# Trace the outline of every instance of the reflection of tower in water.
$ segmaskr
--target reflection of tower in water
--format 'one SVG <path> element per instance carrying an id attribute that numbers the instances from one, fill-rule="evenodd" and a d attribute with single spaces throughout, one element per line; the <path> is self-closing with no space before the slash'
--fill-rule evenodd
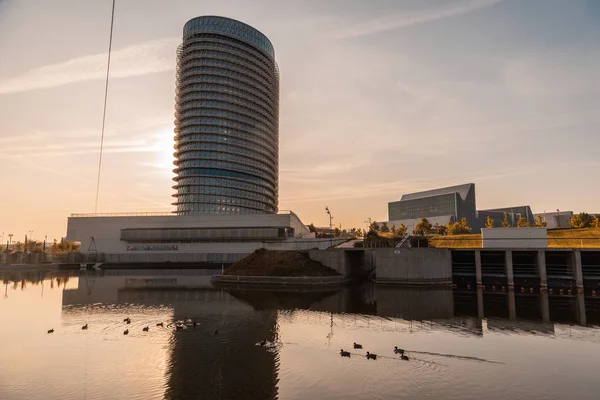
<path id="1" fill-rule="evenodd" d="M 277 311 L 256 311 L 232 297 L 227 293 L 216 291 L 210 293 L 209 308 L 196 306 L 207 303 L 190 302 L 173 303 L 175 320 L 193 319 L 198 322 L 197 327 L 174 332 L 170 345 L 171 356 L 167 371 L 167 387 L 165 393 L 165 399 L 277 399 L 279 357 L 278 350 L 255 345 L 265 339 L 272 343 L 278 339 Z"/>

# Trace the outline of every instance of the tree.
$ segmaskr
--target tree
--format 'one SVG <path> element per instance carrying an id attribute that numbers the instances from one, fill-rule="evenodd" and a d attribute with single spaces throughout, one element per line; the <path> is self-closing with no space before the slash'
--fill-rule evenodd
<path id="1" fill-rule="evenodd" d="M 587 228 L 591 227 L 593 222 L 593 219 L 588 213 L 582 212 L 577 215 L 572 216 L 570 219 L 570 223 L 573 228 L 581 229 L 582 228 Z"/>
<path id="2" fill-rule="evenodd" d="M 517 227 L 521 228 L 524 227 L 529 227 L 531 226 L 527 219 L 523 217 L 520 217 L 517 222 Z"/>
<path id="3" fill-rule="evenodd" d="M 502 222 L 502 226 L 503 228 L 507 228 L 511 227 L 511 224 L 508 219 L 508 215 L 506 213 Z"/>
<path id="4" fill-rule="evenodd" d="M 467 219 L 463 217 L 460 222 L 449 222 L 447 226 L 449 236 L 450 235 L 468 234 L 471 233 L 471 228 L 469 227 Z"/>
<path id="5" fill-rule="evenodd" d="M 392 224 L 391 229 L 390 227 L 390 231 L 392 235 L 392 237 L 397 237 L 397 229 L 395 225 L 396 224 Z"/>
<path id="6" fill-rule="evenodd" d="M 431 233 L 433 228 L 431 223 L 424 217 L 423 216 L 418 224 L 417 222 L 416 228 L 415 226 L 414 232 L 416 235 L 425 236 Z"/>
<path id="7" fill-rule="evenodd" d="M 397 230 L 397 236 L 401 238 L 405 237 L 408 231 L 408 229 L 406 225 L 402 223 L 401 223 Z"/>
<path id="8" fill-rule="evenodd" d="M 307 226 L 309 230 L 310 233 L 317 233 L 317 230 L 313 223 L 311 223 L 311 224 Z"/>
<path id="9" fill-rule="evenodd" d="M 359 229 L 356 229 L 356 237 L 363 237 L 364 235 L 363 230 L 361 228 L 357 228 Z"/>
<path id="10" fill-rule="evenodd" d="M 388 228 L 387 222 L 382 222 L 380 229 L 382 233 L 389 233 L 390 231 L 389 226 Z"/>
<path id="11" fill-rule="evenodd" d="M 486 220 L 485 228 L 493 228 L 495 227 L 495 223 L 494 219 L 490 216 L 488 216 Z"/>
<path id="12" fill-rule="evenodd" d="M 371 221 L 369 227 L 369 232 L 373 232 L 377 233 L 380 232 L 380 227 L 377 221 Z"/>
<path id="13" fill-rule="evenodd" d="M 600 219 L 598 215 L 596 215 L 592 221 L 592 227 L 596 228 L 600 228 Z"/>
<path id="14" fill-rule="evenodd" d="M 436 223 L 434 226 L 434 232 L 440 235 L 447 235 L 448 231 L 447 227 L 444 225 L 440 225 L 440 224 L 436 222 Z"/>
<path id="15" fill-rule="evenodd" d="M 543 219 L 541 215 L 538 215 L 535 220 L 535 227 L 546 227 L 547 225 L 547 224 Z"/>
<path id="16" fill-rule="evenodd" d="M 342 232 L 341 231 L 338 227 L 335 227 L 334 230 L 334 237 L 340 237 Z"/>

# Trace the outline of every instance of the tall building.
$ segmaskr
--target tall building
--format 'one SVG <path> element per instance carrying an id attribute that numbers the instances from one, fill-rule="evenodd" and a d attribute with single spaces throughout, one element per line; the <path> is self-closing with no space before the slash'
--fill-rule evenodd
<path id="1" fill-rule="evenodd" d="M 262 33 L 243 23 L 225 17 L 203 16 L 188 21 L 183 28 L 183 43 L 178 47 L 175 125 L 175 211 L 161 213 L 72 214 L 68 219 L 66 239 L 81 243 L 82 260 L 121 263 L 169 263 L 172 268 L 178 263 L 228 265 L 261 248 L 276 250 L 326 248 L 342 243 L 344 239 L 316 239 L 294 212 L 278 210 L 278 141 L 279 75 L 272 44 Z"/>
<path id="2" fill-rule="evenodd" d="M 175 180 L 176 215 L 215 214 L 269 214 L 278 212 L 279 75 L 272 44 L 266 36 L 247 24 L 228 18 L 213 16 L 203 16 L 188 20 L 183 29 L 183 41 L 178 49 L 177 66 L 175 128 Z"/>

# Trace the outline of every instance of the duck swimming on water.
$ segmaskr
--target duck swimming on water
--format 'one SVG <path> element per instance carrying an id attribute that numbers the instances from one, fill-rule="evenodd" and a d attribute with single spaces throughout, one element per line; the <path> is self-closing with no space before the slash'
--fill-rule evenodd
<path id="1" fill-rule="evenodd" d="M 49 334 L 54 333 L 54 329 L 51 329 L 46 332 Z"/>
<path id="2" fill-rule="evenodd" d="M 405 351 L 404 349 L 401 349 L 396 346 L 394 348 L 394 353 L 397 354 L 401 354 L 403 355 Z"/>
<path id="3" fill-rule="evenodd" d="M 361 349 L 364 347 L 360 344 L 358 344 L 355 342 L 353 343 L 354 349 Z"/>
<path id="4" fill-rule="evenodd" d="M 377 355 L 376 354 L 372 354 L 368 352 L 366 354 L 367 359 L 377 360 L 375 359 L 377 359 Z"/>
<path id="5" fill-rule="evenodd" d="M 145 332 L 148 332 L 149 331 L 149 327 L 147 326 L 143 328 L 144 333 Z"/>
<path id="6" fill-rule="evenodd" d="M 351 357 L 351 353 L 347 351 L 344 351 L 342 348 L 340 351 L 340 355 L 343 357 Z"/>
<path id="7" fill-rule="evenodd" d="M 401 358 L 402 360 L 409 361 L 409 357 L 403 354 L 402 353 Z"/>
<path id="8" fill-rule="evenodd" d="M 85 330 L 89 329 L 88 328 L 88 324 L 86 324 L 80 329 Z"/>
<path id="9" fill-rule="evenodd" d="M 164 323 L 162 322 L 158 323 L 155 325 L 158 327 L 164 327 Z"/>
<path id="10" fill-rule="evenodd" d="M 129 331 L 127 328 L 123 333 L 124 335 L 128 335 Z"/>

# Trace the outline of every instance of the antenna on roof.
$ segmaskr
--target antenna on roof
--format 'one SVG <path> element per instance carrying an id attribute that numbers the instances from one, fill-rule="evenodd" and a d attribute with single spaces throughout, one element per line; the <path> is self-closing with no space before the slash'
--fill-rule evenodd
<path id="1" fill-rule="evenodd" d="M 95 204 L 95 211 L 96 213 L 98 208 L 99 190 L 100 180 L 102 160 L 103 150 L 103 146 L 105 127 L 107 100 L 109 79 L 110 65 L 112 45 L 113 29 L 114 24 L 115 4 L 116 0 L 112 0 L 112 5 L 111 20 L 109 40 L 108 56 L 105 87 L 104 100 L 102 123 L 101 136 L 99 159 L 98 167 L 97 182 Z"/>

